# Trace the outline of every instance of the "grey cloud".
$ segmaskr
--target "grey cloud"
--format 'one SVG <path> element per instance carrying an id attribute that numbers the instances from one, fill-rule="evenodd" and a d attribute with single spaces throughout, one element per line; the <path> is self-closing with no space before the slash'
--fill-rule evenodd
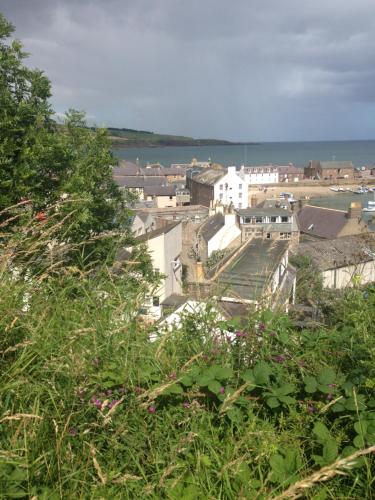
<path id="1" fill-rule="evenodd" d="M 237 0 L 231 3 L 225 0 L 136 0 L 47 0 L 0 0 L 0 9 L 17 26 L 17 35 L 31 54 L 29 64 L 45 70 L 53 85 L 53 104 L 58 113 L 72 107 L 86 110 L 98 124 L 139 128 L 204 137 L 219 137 L 240 140 L 289 140 L 372 137 L 375 132 L 375 121 L 371 119 L 375 101 L 374 81 L 375 71 L 375 5 L 372 0 L 317 0 L 310 2 L 295 0 Z"/>

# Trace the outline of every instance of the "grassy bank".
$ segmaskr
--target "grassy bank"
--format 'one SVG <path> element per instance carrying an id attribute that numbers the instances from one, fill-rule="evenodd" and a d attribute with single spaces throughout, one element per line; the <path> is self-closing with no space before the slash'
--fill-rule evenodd
<path id="1" fill-rule="evenodd" d="M 368 448 L 375 444 L 374 345 L 375 290 L 350 289 L 341 298 L 325 304 L 326 323 L 316 330 L 297 331 L 287 316 L 266 311 L 250 315 L 246 329 L 238 330 L 235 324 L 219 322 L 213 312 L 186 317 L 180 330 L 171 332 L 152 343 L 148 340 L 153 328 L 143 324 L 136 315 L 144 293 L 143 285 L 129 269 L 113 276 L 104 266 L 89 273 L 66 267 L 29 276 L 9 269 L 9 251 L 3 248 L 1 264 L 0 327 L 0 491 L 3 498 L 185 498 L 274 498 L 303 479 L 306 487 L 306 498 L 371 498 L 374 487 L 374 460 Z M 313 475 L 327 466 L 322 478 Z"/>

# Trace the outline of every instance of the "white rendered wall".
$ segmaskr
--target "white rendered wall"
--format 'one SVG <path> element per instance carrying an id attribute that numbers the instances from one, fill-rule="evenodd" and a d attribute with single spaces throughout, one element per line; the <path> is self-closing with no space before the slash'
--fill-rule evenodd
<path id="1" fill-rule="evenodd" d="M 227 169 L 228 170 L 227 174 L 218 181 L 214 186 L 214 202 L 221 202 L 222 205 L 228 206 L 232 203 L 235 208 L 248 208 L 248 184 L 236 171 L 236 167 L 232 166 Z"/>
<path id="2" fill-rule="evenodd" d="M 375 282 L 375 261 L 369 261 L 369 262 L 356 265 L 352 265 L 335 269 L 333 269 L 322 272 L 323 280 L 323 286 L 326 288 L 335 288 L 339 289 L 354 285 L 353 284 L 353 278 L 359 277 L 360 284 L 363 284 Z"/>
<path id="3" fill-rule="evenodd" d="M 235 214 L 226 214 L 225 217 L 225 225 L 209 240 L 208 245 L 208 257 L 213 253 L 211 252 L 218 250 L 222 250 L 226 248 L 237 238 L 241 235 L 241 230 L 236 224 Z"/>

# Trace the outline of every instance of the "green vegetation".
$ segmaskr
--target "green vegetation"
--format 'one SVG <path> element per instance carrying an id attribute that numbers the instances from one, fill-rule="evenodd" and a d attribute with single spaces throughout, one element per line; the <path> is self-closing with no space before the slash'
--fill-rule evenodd
<path id="1" fill-rule="evenodd" d="M 155 133 L 146 131 L 139 131 L 131 129 L 123 129 L 113 128 L 109 127 L 108 131 L 112 145 L 112 147 L 118 148 L 135 147 L 153 147 L 176 146 L 196 146 L 219 145 L 226 145 L 243 144 L 241 143 L 236 143 L 224 140 L 208 139 L 196 139 L 189 137 Z"/>
<path id="2" fill-rule="evenodd" d="M 0 230 L 0 498 L 28 498 L 43 499 L 88 498 L 249 499 L 294 498 L 303 493 L 309 499 L 372 498 L 374 489 L 375 390 L 375 288 L 361 289 L 357 285 L 329 303 L 323 323 L 316 329 L 298 331 L 286 315 L 265 310 L 251 314 L 240 331 L 236 322 L 221 322 L 213 307 L 204 313 L 185 316 L 181 328 L 163 333 L 142 321 L 138 312 L 150 287 L 158 283 L 144 248 L 136 248 L 130 260 L 112 268 L 116 247 L 130 240 L 126 227 L 114 235 L 113 224 L 120 226 L 122 202 L 117 192 L 108 191 L 108 155 L 103 133 L 87 131 L 80 115 L 72 112 L 64 131 L 55 131 L 46 116 L 47 94 L 15 95 L 17 85 L 6 86 L 10 75 L 25 71 L 13 49 L 1 44 L 1 100 L 13 110 L 9 116 L 0 109 L 0 129 L 9 131 L 0 137 L 2 159 Z M 58 171 L 36 183 L 48 162 Z M 1 39 L 11 33 L 9 25 L 0 17 Z M 155 330 L 160 334 L 154 343 L 149 340 Z M 5 179 L 14 186 L 7 194 Z M 103 242 L 110 240 L 112 245 L 105 249 Z"/>

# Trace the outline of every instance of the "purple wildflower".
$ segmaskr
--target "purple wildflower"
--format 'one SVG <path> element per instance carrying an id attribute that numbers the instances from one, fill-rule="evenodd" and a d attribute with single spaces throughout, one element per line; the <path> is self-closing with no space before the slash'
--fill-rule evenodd
<path id="1" fill-rule="evenodd" d="M 329 402 L 330 401 L 333 399 L 333 395 L 330 393 L 329 393 L 326 398 Z"/>
<path id="2" fill-rule="evenodd" d="M 184 401 L 183 403 L 183 407 L 186 409 L 190 408 L 190 403 L 188 401 Z"/>
<path id="3" fill-rule="evenodd" d="M 169 379 L 173 380 L 177 378 L 177 375 L 175 371 L 174 371 L 170 373 L 168 377 L 169 377 Z"/>
<path id="4" fill-rule="evenodd" d="M 220 394 L 224 394 L 225 393 L 225 389 L 223 386 L 219 388 L 219 392 Z"/>
<path id="5" fill-rule="evenodd" d="M 259 322 L 258 329 L 260 332 L 264 331 L 266 327 L 265 323 L 261 322 L 260 324 Z"/>
<path id="6" fill-rule="evenodd" d="M 106 391 L 106 395 L 108 396 L 112 395 L 112 393 L 113 391 L 109 389 L 109 390 Z"/>
<path id="7" fill-rule="evenodd" d="M 120 400 L 115 399 L 113 400 L 108 404 L 108 408 L 110 409 L 114 407 L 118 402 Z"/>
<path id="8" fill-rule="evenodd" d="M 271 331 L 270 333 L 269 331 L 269 336 L 272 337 L 277 337 L 277 333 L 273 331 Z"/>
<path id="9" fill-rule="evenodd" d="M 313 405 L 308 405 L 307 407 L 307 411 L 310 415 L 311 414 L 315 413 L 316 409 Z"/>
<path id="10" fill-rule="evenodd" d="M 156 411 L 156 407 L 154 405 L 150 405 L 152 406 L 149 406 L 147 412 L 148 410 L 148 413 L 154 414 Z"/>
<path id="11" fill-rule="evenodd" d="M 102 401 L 99 399 L 95 399 L 94 397 L 94 400 L 92 402 L 94 405 L 95 406 L 100 410 L 102 407 Z"/>
<path id="12" fill-rule="evenodd" d="M 74 437 L 77 436 L 78 433 L 76 428 L 72 427 L 68 429 L 68 433 L 72 436 Z"/>
<path id="13" fill-rule="evenodd" d="M 335 388 L 337 385 L 338 384 L 331 383 L 327 385 L 329 386 L 327 387 L 331 388 Z"/>
<path id="14" fill-rule="evenodd" d="M 247 336 L 247 332 L 243 331 L 237 331 L 235 335 L 236 335 L 237 338 L 245 337 Z"/>
<path id="15" fill-rule="evenodd" d="M 273 356 L 272 359 L 274 361 L 277 363 L 283 363 L 286 359 L 287 358 L 283 355 L 275 355 L 277 356 Z"/>

